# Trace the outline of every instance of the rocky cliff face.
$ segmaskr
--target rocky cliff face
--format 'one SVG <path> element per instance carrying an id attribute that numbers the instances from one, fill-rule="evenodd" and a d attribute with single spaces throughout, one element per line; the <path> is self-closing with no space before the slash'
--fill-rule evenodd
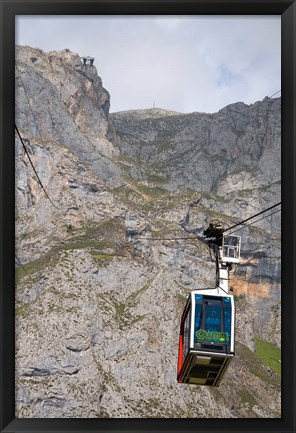
<path id="1" fill-rule="evenodd" d="M 102 86 L 102 79 L 98 76 L 95 66 L 83 65 L 79 55 L 65 50 L 58 53 L 53 51 L 46 54 L 40 50 L 27 47 L 16 47 L 17 64 L 16 73 L 16 106 L 19 128 L 24 128 L 28 134 L 44 139 L 56 141 L 71 150 L 83 160 L 91 163 L 93 171 L 106 181 L 116 183 L 118 179 L 118 169 L 111 159 L 117 150 L 105 137 L 108 124 L 108 117 L 110 102 L 110 95 Z M 33 114 L 30 108 L 34 108 Z"/>
<path id="2" fill-rule="evenodd" d="M 233 104 L 214 114 L 197 113 L 183 114 L 156 109 L 121 112 L 110 115 L 111 125 L 108 133 L 110 138 L 119 148 L 123 157 L 121 164 L 126 178 L 147 186 L 170 191 L 180 195 L 186 190 L 193 193 L 180 217 L 180 225 L 187 232 L 201 235 L 205 227 L 211 220 L 220 218 L 225 227 L 229 227 L 279 202 L 281 194 L 281 139 L 280 98 L 274 99 L 267 98 L 249 106 L 242 103 Z M 268 213 L 251 221 L 257 223 L 235 233 L 242 236 L 242 260 L 232 280 L 238 295 L 244 295 L 251 304 L 259 307 L 260 314 L 256 320 L 257 327 L 264 339 L 280 344 L 278 299 L 280 299 L 280 214 L 278 207 Z M 263 304 L 269 304 L 269 309 L 263 308 Z"/>
<path id="3" fill-rule="evenodd" d="M 38 184 L 20 139 L 16 138 L 16 348 L 16 416 L 21 417 L 261 417 L 280 417 L 280 379 L 276 368 L 272 368 L 258 356 L 258 344 L 265 339 L 275 350 L 280 344 L 280 212 L 237 231 L 242 237 L 242 262 L 231 276 L 231 283 L 237 302 L 236 355 L 219 389 L 176 384 L 179 323 L 186 297 L 191 290 L 214 286 L 215 266 L 210 260 L 207 247 L 199 241 L 178 239 L 201 233 L 213 219 L 219 218 L 227 227 L 280 201 L 280 99 L 266 99 L 250 106 L 240 103 L 231 105 L 214 114 L 194 113 L 187 115 L 156 109 L 109 114 L 110 96 L 105 89 L 95 67 L 83 66 L 78 55 L 67 50 L 47 53 L 28 47 L 16 47 L 16 122 L 36 170 L 54 206 L 50 202 Z"/>

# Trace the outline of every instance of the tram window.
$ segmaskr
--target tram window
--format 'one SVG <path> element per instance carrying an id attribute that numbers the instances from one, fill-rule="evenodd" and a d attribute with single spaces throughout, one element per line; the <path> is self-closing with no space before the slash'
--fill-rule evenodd
<path id="1" fill-rule="evenodd" d="M 228 256 L 234 258 L 235 258 L 235 249 L 233 248 L 228 248 Z"/>
<path id="2" fill-rule="evenodd" d="M 231 330 L 231 303 L 229 298 L 225 298 L 223 301 L 224 305 L 224 332 L 228 334 L 230 340 Z"/>
<path id="3" fill-rule="evenodd" d="M 222 331 L 221 326 L 221 303 L 219 302 L 207 302 L 205 306 L 205 327 L 206 331 L 218 331 L 218 332 Z"/>
<path id="4" fill-rule="evenodd" d="M 238 254 L 237 253 L 237 249 L 236 251 L 235 247 L 224 246 L 223 249 L 223 256 L 231 258 L 237 258 Z"/>
<path id="5" fill-rule="evenodd" d="M 195 303 L 196 301 L 195 310 L 195 328 L 196 330 L 201 328 L 202 310 L 202 296 L 200 295 L 195 295 Z"/>
<path id="6" fill-rule="evenodd" d="M 195 329 L 194 336 L 194 341 L 197 342 L 198 340 L 197 335 L 197 331 L 202 328 L 202 296 L 200 295 L 195 295 L 195 303 L 196 301 L 195 308 L 195 316 L 194 331 Z"/>
<path id="7" fill-rule="evenodd" d="M 184 330 L 183 349 L 183 358 L 182 362 L 183 362 L 189 350 L 189 341 L 190 323 L 190 309 L 188 309 L 187 315 L 184 324 Z"/>
<path id="8" fill-rule="evenodd" d="M 224 237 L 224 245 L 233 246 L 237 246 L 239 242 L 239 238 L 236 236 L 226 236 L 228 237 Z"/>

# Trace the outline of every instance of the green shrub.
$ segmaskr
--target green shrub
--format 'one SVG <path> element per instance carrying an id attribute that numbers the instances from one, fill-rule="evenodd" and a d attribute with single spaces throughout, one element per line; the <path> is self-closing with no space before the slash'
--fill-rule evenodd
<path id="1" fill-rule="evenodd" d="M 281 375 L 281 351 L 278 347 L 271 343 L 265 341 L 258 338 L 255 339 L 256 345 L 256 351 L 255 349 L 256 354 L 263 364 L 267 366 L 280 377 Z"/>
<path id="2" fill-rule="evenodd" d="M 73 231 L 73 226 L 71 224 L 67 224 L 67 231 L 68 233 L 72 233 Z"/>

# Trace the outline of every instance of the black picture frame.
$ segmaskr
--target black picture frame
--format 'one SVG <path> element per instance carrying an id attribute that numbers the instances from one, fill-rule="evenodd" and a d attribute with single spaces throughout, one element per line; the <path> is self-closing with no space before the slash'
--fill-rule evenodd
<path id="1" fill-rule="evenodd" d="M 90 1 L 76 0 L 34 0 L 28 1 L 0 0 L 1 62 L 0 82 L 1 86 L 0 127 L 1 134 L 0 161 L 0 249 L 0 335 L 1 341 L 0 364 L 0 431 L 5 433 L 20 432 L 147 432 L 169 431 L 174 432 L 218 432 L 222 431 L 245 432 L 295 432 L 295 412 L 293 405 L 295 398 L 295 292 L 295 219 L 295 131 L 296 117 L 295 104 L 296 96 L 295 79 L 296 75 L 295 64 L 296 60 L 295 51 L 296 7 L 295 0 L 164 0 L 94 0 Z M 15 237 L 14 216 L 15 209 L 14 176 L 15 171 L 14 156 L 14 61 L 15 15 L 33 15 L 155 15 L 196 15 L 281 15 L 282 31 L 282 172 L 282 309 L 282 364 L 283 368 L 282 383 L 282 417 L 278 419 L 78 419 L 16 419 L 14 404 L 15 377 L 14 302 L 14 253 L 14 241 Z"/>

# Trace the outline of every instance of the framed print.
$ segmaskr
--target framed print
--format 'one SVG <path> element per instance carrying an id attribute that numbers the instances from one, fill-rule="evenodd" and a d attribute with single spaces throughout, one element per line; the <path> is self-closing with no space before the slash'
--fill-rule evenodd
<path id="1" fill-rule="evenodd" d="M 180 2 L 176 1 L 1 1 L 1 20 L 1 285 L 0 432 L 117 431 L 157 432 L 162 431 L 268 431 L 291 432 L 295 429 L 293 412 L 294 386 L 294 246 L 295 84 L 295 1 Z"/>

